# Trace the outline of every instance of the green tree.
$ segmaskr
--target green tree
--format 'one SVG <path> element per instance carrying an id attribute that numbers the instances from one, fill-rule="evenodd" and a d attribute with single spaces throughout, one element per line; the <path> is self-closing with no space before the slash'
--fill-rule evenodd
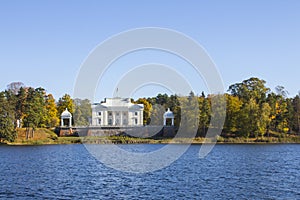
<path id="1" fill-rule="evenodd" d="M 25 115 L 25 109 L 27 94 L 27 92 L 25 88 L 21 87 L 18 92 L 17 97 L 17 101 L 15 109 L 16 116 L 16 120 L 17 119 L 21 121 L 23 121 L 23 119 Z"/>
<path id="2" fill-rule="evenodd" d="M 16 138 L 17 136 L 14 125 L 15 118 L 14 117 L 14 110 L 10 103 L 7 99 L 5 92 L 0 92 L 0 144 L 4 140 L 11 142 L 13 142 Z"/>
<path id="3" fill-rule="evenodd" d="M 37 89 L 32 88 L 28 88 L 25 107 L 24 115 L 24 119 L 23 122 L 26 128 L 26 138 L 33 138 L 34 136 L 35 129 L 38 127 L 42 127 L 44 126 L 43 122 L 46 115 L 45 104 L 45 97 L 44 99 L 45 94 L 45 90 L 42 88 L 35 88 Z"/>
<path id="4" fill-rule="evenodd" d="M 252 99 L 256 101 L 256 103 L 258 103 L 260 104 L 266 100 L 267 94 L 270 90 L 270 89 L 265 86 L 266 82 L 263 80 L 253 77 L 252 78 L 245 80 L 241 83 L 237 83 L 230 86 L 228 91 L 230 91 L 232 95 L 237 96 L 244 102 L 248 102 Z"/>
<path id="5" fill-rule="evenodd" d="M 180 103 L 177 95 L 171 95 L 168 99 L 168 100 L 165 106 L 165 109 L 170 108 L 171 111 L 173 112 L 175 120 L 174 118 L 174 125 L 178 127 L 180 123 L 181 116 L 181 112 Z"/>
<path id="6" fill-rule="evenodd" d="M 167 94 L 158 94 L 156 98 L 155 104 L 165 105 L 168 101 L 168 97 L 169 98 Z"/>
<path id="7" fill-rule="evenodd" d="M 293 124 L 293 130 L 295 130 L 299 135 L 300 131 L 300 96 L 298 95 L 297 95 L 293 98 L 292 103 L 292 104 L 294 112 L 292 126 Z"/>
<path id="8" fill-rule="evenodd" d="M 75 109 L 73 117 L 74 119 L 74 124 L 78 126 L 87 126 L 90 124 L 89 121 L 90 117 L 92 116 L 92 112 L 90 100 L 86 99 L 82 100 L 82 99 L 75 98 L 73 102 L 74 102 Z"/>
<path id="9" fill-rule="evenodd" d="M 198 98 L 199 112 L 199 118 L 198 135 L 204 137 L 206 134 L 206 130 L 208 129 L 210 121 L 211 115 L 211 107 L 210 98 L 206 98 L 204 94 L 204 93 Z"/>

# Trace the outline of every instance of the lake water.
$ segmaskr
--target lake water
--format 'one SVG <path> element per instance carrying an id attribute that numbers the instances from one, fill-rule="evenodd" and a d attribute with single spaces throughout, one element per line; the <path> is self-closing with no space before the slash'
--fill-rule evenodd
<path id="1" fill-rule="evenodd" d="M 184 155 L 167 168 L 146 174 L 134 174 L 117 171 L 107 167 L 95 159 L 89 154 L 84 145 L 60 145 L 38 146 L 0 146 L 0 198 L 25 199 L 141 199 L 300 199 L 300 145 L 287 145 L 216 145 L 212 152 L 202 160 L 197 157 L 201 145 L 192 145 Z M 163 145 L 142 144 L 138 145 L 126 145 L 126 148 L 133 150 L 158 148 Z"/>

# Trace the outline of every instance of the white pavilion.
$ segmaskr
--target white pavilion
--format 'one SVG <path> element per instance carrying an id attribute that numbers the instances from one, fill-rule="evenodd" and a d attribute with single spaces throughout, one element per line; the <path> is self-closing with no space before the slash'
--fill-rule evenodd
<path id="1" fill-rule="evenodd" d="M 174 115 L 172 111 L 171 111 L 169 107 L 168 110 L 164 113 L 163 117 L 164 123 L 163 122 L 164 126 L 168 126 L 166 125 L 171 126 L 169 125 L 173 126 L 174 126 Z M 171 124 L 167 124 L 167 120 L 170 119 L 171 119 Z"/>
<path id="2" fill-rule="evenodd" d="M 92 126 L 142 126 L 143 124 L 143 115 L 144 105 L 142 104 L 132 104 L 130 98 L 106 98 L 104 102 L 102 103 L 97 103 L 92 105 Z"/>
<path id="3" fill-rule="evenodd" d="M 61 117 L 61 125 L 62 127 L 65 126 L 71 127 L 72 125 L 72 115 L 68 110 L 66 107 L 65 111 L 62 112 Z M 68 123 L 65 122 L 67 121 Z"/>

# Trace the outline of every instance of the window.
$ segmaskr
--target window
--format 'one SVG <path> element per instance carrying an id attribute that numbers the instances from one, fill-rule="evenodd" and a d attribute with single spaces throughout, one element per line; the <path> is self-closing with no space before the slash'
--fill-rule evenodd
<path id="1" fill-rule="evenodd" d="M 110 110 L 108 113 L 109 116 L 112 116 L 112 112 Z"/>
<path id="2" fill-rule="evenodd" d="M 135 125 L 139 124 L 138 123 L 138 119 L 135 119 Z"/>
<path id="3" fill-rule="evenodd" d="M 117 111 L 116 116 L 119 116 L 119 112 L 118 113 Z"/>
<path id="4" fill-rule="evenodd" d="M 138 114 L 138 112 L 135 112 L 135 116 L 139 115 Z"/>
<path id="5" fill-rule="evenodd" d="M 102 118 L 98 119 L 98 124 L 101 125 L 101 119 Z"/>
<path id="6" fill-rule="evenodd" d="M 98 112 L 98 115 L 101 116 L 101 112 Z"/>

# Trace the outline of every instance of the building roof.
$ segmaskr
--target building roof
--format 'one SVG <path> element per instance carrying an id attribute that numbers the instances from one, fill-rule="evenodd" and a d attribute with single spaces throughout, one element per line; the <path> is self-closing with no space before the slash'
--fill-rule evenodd
<path id="1" fill-rule="evenodd" d="M 68 110 L 66 107 L 65 111 L 62 112 L 61 117 L 65 118 L 69 118 L 73 116 L 72 115 Z"/>
<path id="2" fill-rule="evenodd" d="M 144 105 L 142 104 L 137 104 L 131 103 L 131 99 L 129 98 L 106 98 L 105 101 L 99 104 L 93 104 L 94 107 L 109 109 L 116 109 L 116 110 L 124 108 L 129 109 L 143 109 L 144 107 Z"/>
<path id="3" fill-rule="evenodd" d="M 164 117 L 167 118 L 174 118 L 174 115 L 172 111 L 171 112 L 169 107 L 168 110 L 164 113 Z"/>

